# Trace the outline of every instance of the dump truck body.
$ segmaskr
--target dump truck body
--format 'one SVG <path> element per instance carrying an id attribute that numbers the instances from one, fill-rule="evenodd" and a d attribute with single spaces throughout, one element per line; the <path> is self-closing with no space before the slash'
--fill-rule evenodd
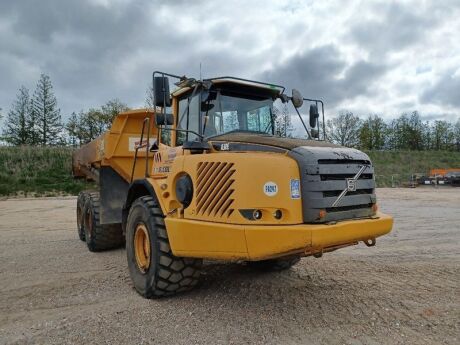
<path id="1" fill-rule="evenodd" d="M 273 263 L 303 256 L 315 256 L 363 241 L 368 246 L 374 245 L 376 238 L 389 232 L 392 226 L 392 218 L 377 211 L 373 165 L 368 156 L 360 151 L 331 144 L 326 141 L 281 138 L 259 130 L 270 126 L 270 101 L 274 96 L 273 89 L 259 91 L 260 86 L 226 80 L 213 81 L 224 91 L 216 96 L 203 96 L 211 99 L 203 108 L 203 100 L 197 113 L 206 112 L 204 119 L 197 118 L 199 124 L 197 132 L 192 125 L 180 130 L 186 114 L 187 124 L 192 117 L 190 107 L 198 87 L 182 86 L 172 96 L 170 117 L 163 111 L 141 110 L 131 111 L 118 115 L 109 131 L 74 153 L 73 160 L 74 177 L 86 177 L 98 181 L 100 188 L 98 220 L 101 226 L 118 227 L 127 240 L 128 262 L 132 250 L 133 267 L 130 272 L 135 283 L 149 273 L 155 250 L 161 253 L 161 242 L 166 250 L 164 257 L 181 260 L 177 267 L 186 267 L 187 259 L 179 258 L 247 260 Z M 169 289 L 180 292 L 180 285 L 167 281 L 164 289 L 157 286 L 150 291 L 154 296 L 168 294 Z M 250 96 L 235 96 L 240 88 L 253 91 Z M 160 247 L 151 247 L 152 237 L 159 238 Z M 207 125 L 212 130 L 207 139 L 203 140 Z M 150 215 L 154 220 L 150 225 L 144 219 Z M 138 292 L 147 297 L 151 296 L 139 287 Z M 217 103 L 221 110 L 210 115 L 210 109 L 217 109 Z M 258 131 L 251 130 L 251 126 L 258 126 Z M 235 125 L 237 130 L 227 130 Z M 172 119 L 168 128 L 168 116 Z M 163 125 L 156 123 L 157 117 Z M 163 273 L 170 277 L 170 271 Z"/>

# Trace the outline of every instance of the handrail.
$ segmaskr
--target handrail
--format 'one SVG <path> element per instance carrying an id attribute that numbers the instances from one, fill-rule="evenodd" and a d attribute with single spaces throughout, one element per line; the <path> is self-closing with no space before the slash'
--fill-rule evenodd
<path id="1" fill-rule="evenodd" d="M 150 118 L 146 117 L 143 121 L 141 134 L 140 141 L 139 145 L 135 147 L 135 152 L 132 170 L 130 182 L 131 182 L 132 184 L 134 175 L 137 158 L 138 151 L 139 149 L 144 147 L 143 141 L 145 126 L 146 122 L 148 127 L 147 132 L 147 143 L 145 144 L 146 150 L 146 160 L 145 177 L 148 177 L 148 151 L 150 132 Z"/>

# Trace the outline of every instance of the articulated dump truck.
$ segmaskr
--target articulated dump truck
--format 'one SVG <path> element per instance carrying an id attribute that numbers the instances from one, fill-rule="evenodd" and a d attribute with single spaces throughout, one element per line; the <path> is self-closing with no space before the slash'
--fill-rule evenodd
<path id="1" fill-rule="evenodd" d="M 80 193 L 77 202 L 77 224 L 79 238 L 86 242 L 90 251 L 101 251 L 126 245 L 128 266 L 134 287 L 145 298 L 167 296 L 190 289 L 198 283 L 203 259 L 246 262 L 254 267 L 267 270 L 280 270 L 289 268 L 305 256 L 321 257 L 325 253 L 362 242 L 369 247 L 375 245 L 376 238 L 391 231 L 393 218 L 378 211 L 375 190 L 374 169 L 368 156 L 358 150 L 328 143 L 325 131 L 319 120 L 321 110 L 324 125 L 324 106 L 321 100 L 303 98 L 296 89 L 288 96 L 284 87 L 240 78 L 226 77 L 198 80 L 162 72 L 153 72 L 154 109 L 134 110 L 119 114 L 108 131 L 73 154 L 73 176 L 96 181 L 99 191 Z M 292 103 L 305 140 L 277 136 L 273 103 Z M 175 89 L 170 93 L 170 80 L 175 80 Z"/>

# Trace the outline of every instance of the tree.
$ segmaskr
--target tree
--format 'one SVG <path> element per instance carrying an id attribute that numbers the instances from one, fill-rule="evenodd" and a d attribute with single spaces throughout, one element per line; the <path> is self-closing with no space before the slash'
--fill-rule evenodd
<path id="1" fill-rule="evenodd" d="M 454 140 L 457 152 L 458 151 L 460 151 L 460 118 L 459 118 L 454 126 L 453 132 Z"/>
<path id="2" fill-rule="evenodd" d="M 426 121 L 422 126 L 422 137 L 423 149 L 425 150 L 429 150 L 433 149 L 433 142 L 432 129 L 431 125 L 429 121 Z"/>
<path id="3" fill-rule="evenodd" d="M 291 117 L 288 110 L 287 103 L 285 103 L 278 106 L 273 105 L 273 113 L 275 125 L 275 135 L 283 137 L 290 137 L 293 130 L 293 126 L 292 124 Z"/>
<path id="4" fill-rule="evenodd" d="M 377 115 L 369 115 L 367 119 L 363 122 L 361 127 L 359 136 L 360 142 L 360 148 L 368 150 L 379 150 L 383 149 L 385 145 L 385 141 L 388 129 L 383 119 Z"/>
<path id="5" fill-rule="evenodd" d="M 57 106 L 57 100 L 53 93 L 53 88 L 49 76 L 41 74 L 39 81 L 38 81 L 33 100 L 33 111 L 34 127 L 36 124 L 37 137 L 38 143 L 42 145 L 50 145 L 57 144 L 60 140 L 60 135 L 62 128 L 60 110 Z"/>
<path id="6" fill-rule="evenodd" d="M 66 125 L 66 130 L 70 138 L 71 143 L 80 144 L 80 145 L 91 141 L 99 136 L 109 129 L 115 117 L 121 112 L 129 110 L 126 104 L 123 103 L 117 99 L 114 99 L 109 101 L 100 108 L 91 108 L 86 112 L 81 111 L 77 114 L 73 113 Z"/>
<path id="7" fill-rule="evenodd" d="M 76 113 L 74 112 L 73 111 L 66 125 L 65 126 L 69 139 L 69 144 L 73 146 L 76 146 L 81 143 L 81 139 L 80 122 L 78 117 Z"/>
<path id="8" fill-rule="evenodd" d="M 16 99 L 12 105 L 12 108 L 9 112 L 6 121 L 6 126 L 4 129 L 3 133 L 5 141 L 14 145 L 24 145 L 29 143 L 30 141 L 29 118 L 31 109 L 30 104 L 29 90 L 22 85 L 17 95 Z"/>
<path id="9" fill-rule="evenodd" d="M 422 140 L 423 134 L 423 124 L 420 115 L 417 111 L 413 111 L 409 119 L 407 131 L 408 139 L 408 149 L 413 150 L 421 150 L 424 148 L 424 144 Z"/>
<path id="10" fill-rule="evenodd" d="M 154 90 L 152 85 L 149 85 L 146 91 L 146 94 L 145 105 L 147 109 L 154 109 Z"/>
<path id="11" fill-rule="evenodd" d="M 120 101 L 119 99 L 114 99 L 110 100 L 105 104 L 101 106 L 102 120 L 104 124 L 106 129 L 110 128 L 111 125 L 114 119 L 118 114 L 126 111 L 129 110 L 128 106 Z"/>
<path id="12" fill-rule="evenodd" d="M 451 124 L 446 121 L 440 120 L 435 120 L 433 127 L 433 139 L 434 149 L 438 150 L 442 150 L 449 149 L 452 143 L 453 139 L 453 133 L 451 130 Z"/>
<path id="13" fill-rule="evenodd" d="M 359 141 L 359 137 L 361 124 L 361 120 L 350 111 L 341 111 L 338 116 L 327 121 L 327 134 L 328 138 L 334 142 L 343 146 L 353 147 L 358 145 Z"/>

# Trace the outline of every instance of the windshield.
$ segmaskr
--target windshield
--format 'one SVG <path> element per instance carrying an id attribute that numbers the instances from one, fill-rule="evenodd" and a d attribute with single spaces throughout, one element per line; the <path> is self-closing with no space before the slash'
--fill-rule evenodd
<path id="1" fill-rule="evenodd" d="M 218 90 L 208 93 L 204 93 L 201 109 L 203 118 L 203 129 L 204 137 L 210 137 L 234 131 L 242 131 L 269 134 L 273 134 L 272 107 L 274 101 L 270 98 L 252 95 L 240 94 L 223 90 Z"/>

